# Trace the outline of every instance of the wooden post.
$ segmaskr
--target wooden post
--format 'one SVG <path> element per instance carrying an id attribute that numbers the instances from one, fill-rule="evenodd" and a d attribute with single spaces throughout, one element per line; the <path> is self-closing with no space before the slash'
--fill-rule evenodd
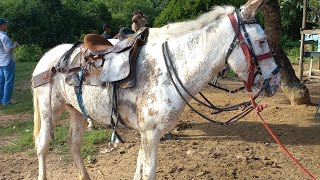
<path id="1" fill-rule="evenodd" d="M 313 57 L 311 57 L 310 65 L 309 70 L 308 76 L 311 77 L 312 75 L 313 61 Z"/>
<path id="2" fill-rule="evenodd" d="M 305 30 L 306 18 L 307 0 L 303 0 L 303 15 L 301 31 L 301 37 L 300 52 L 299 69 L 298 78 L 299 78 L 301 82 L 302 80 L 303 75 L 304 67 L 303 69 L 304 53 L 304 46 L 305 36 L 303 32 L 304 28 Z"/>

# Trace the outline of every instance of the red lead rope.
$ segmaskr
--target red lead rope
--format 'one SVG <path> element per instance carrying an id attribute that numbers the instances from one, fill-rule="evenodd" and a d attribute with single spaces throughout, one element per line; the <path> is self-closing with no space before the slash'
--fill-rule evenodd
<path id="1" fill-rule="evenodd" d="M 252 95 L 250 96 L 251 102 L 254 108 L 256 113 L 262 122 L 263 124 L 270 134 L 278 144 L 283 150 L 286 154 L 286 155 L 290 157 L 290 158 L 294 163 L 298 165 L 303 172 L 310 177 L 312 178 L 310 179 L 316 180 L 316 178 L 305 168 L 299 163 L 285 147 L 279 140 L 276 135 L 275 135 L 271 129 L 261 116 L 260 113 L 265 107 L 268 107 L 265 105 L 257 105 L 254 100 Z"/>

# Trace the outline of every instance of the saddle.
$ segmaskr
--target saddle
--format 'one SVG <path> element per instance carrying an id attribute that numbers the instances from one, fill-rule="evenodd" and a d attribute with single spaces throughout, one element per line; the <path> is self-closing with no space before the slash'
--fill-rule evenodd
<path id="1" fill-rule="evenodd" d="M 76 44 L 62 56 L 57 65 L 48 70 L 33 77 L 32 80 L 33 87 L 37 87 L 49 82 L 49 77 L 58 72 L 67 73 L 65 80 L 67 84 L 77 86 L 78 84 L 75 77 L 81 68 L 85 66 L 81 61 L 79 56 L 85 56 L 85 61 L 90 63 L 93 70 L 84 77 L 83 84 L 98 86 L 102 86 L 109 82 L 117 82 L 120 88 L 126 88 L 133 87 L 135 84 L 135 66 L 138 53 L 142 45 L 146 44 L 148 33 L 148 28 L 143 28 L 123 41 L 119 41 L 113 45 L 112 39 L 108 41 L 99 35 L 91 34 L 86 35 L 84 39 L 84 44 L 80 45 L 80 50 L 74 51 L 80 44 Z"/>
<path id="2" fill-rule="evenodd" d="M 114 46 L 110 41 L 105 39 L 99 35 L 94 34 L 90 34 L 86 35 L 84 39 L 84 43 L 85 47 L 89 50 L 92 55 L 103 57 L 104 59 L 103 67 L 100 76 L 100 80 L 103 82 L 119 82 L 120 87 L 125 88 L 132 87 L 135 83 L 135 79 L 133 78 L 135 73 L 135 64 L 138 53 L 142 45 L 146 43 L 148 32 L 148 28 L 144 28 L 136 33 L 131 35 L 127 38 L 121 41 L 118 41 Z"/>

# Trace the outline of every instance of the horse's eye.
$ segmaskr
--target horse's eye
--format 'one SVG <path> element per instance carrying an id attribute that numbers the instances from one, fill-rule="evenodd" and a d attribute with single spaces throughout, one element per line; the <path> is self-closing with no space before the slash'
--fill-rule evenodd
<path id="1" fill-rule="evenodd" d="M 258 42 L 257 42 L 259 47 L 261 48 L 264 47 L 264 46 L 266 42 L 266 40 L 262 39 L 263 40 L 258 40 Z"/>

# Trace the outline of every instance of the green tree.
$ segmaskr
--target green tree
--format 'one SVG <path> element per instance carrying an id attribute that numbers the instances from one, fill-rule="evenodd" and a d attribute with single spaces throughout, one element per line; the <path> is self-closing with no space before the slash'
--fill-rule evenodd
<path id="1" fill-rule="evenodd" d="M 280 7 L 281 23 L 282 28 L 283 36 L 291 39 L 292 40 L 296 40 L 300 39 L 300 28 L 302 23 L 303 9 L 303 1 L 301 0 L 278 0 L 279 6 Z M 315 27 L 316 26 L 320 27 L 320 4 L 319 0 L 308 0 L 308 13 L 306 27 L 307 29 L 311 29 Z"/>
<path id="2" fill-rule="evenodd" d="M 131 27 L 132 21 L 133 11 L 137 9 L 142 10 L 143 13 L 147 16 L 148 16 L 148 26 L 152 27 L 154 19 L 166 5 L 166 4 L 168 0 L 162 0 L 164 1 L 158 0 L 121 0 L 123 1 L 115 0 L 108 0 L 110 1 L 106 1 L 107 6 L 109 9 L 112 15 L 113 20 L 112 21 L 113 30 L 118 30 L 123 27 Z"/>
<path id="3" fill-rule="evenodd" d="M 234 5 L 238 7 L 246 2 L 245 0 L 171 0 L 168 4 L 166 8 L 162 11 L 158 17 L 156 17 L 154 25 L 157 26 L 161 26 L 165 24 L 169 21 L 175 22 L 180 21 L 182 21 L 188 19 L 192 19 L 196 17 L 200 14 L 206 12 L 210 10 L 212 6 L 217 5 Z"/>
<path id="4" fill-rule="evenodd" d="M 309 11 L 307 19 L 308 19 L 308 22 L 311 22 L 311 27 L 308 28 L 314 28 L 316 26 L 319 30 L 320 26 L 320 1 L 318 0 L 309 0 L 308 7 Z"/>
<path id="5" fill-rule="evenodd" d="M 96 32 L 101 29 L 103 22 L 111 19 L 111 14 L 105 4 L 101 2 L 82 0 L 27 0 L 2 0 L 0 3 L 0 16 L 9 19 L 11 22 L 9 28 L 10 28 L 9 35 L 20 43 L 29 45 L 34 44 L 38 45 L 44 48 L 50 48 L 61 43 L 70 43 L 78 41 L 82 34 L 93 32 Z"/>
<path id="6" fill-rule="evenodd" d="M 300 38 L 300 30 L 302 18 L 302 1 L 298 0 L 279 0 L 280 11 L 281 19 L 282 31 L 284 36 L 290 38 L 291 40 Z"/>
<path id="7" fill-rule="evenodd" d="M 72 25 L 65 25 L 69 27 L 68 28 L 72 29 L 73 34 L 79 37 L 83 34 L 92 33 L 102 33 L 102 27 L 104 23 L 109 23 L 112 19 L 111 13 L 110 13 L 108 8 L 104 2 L 100 1 L 90 0 L 92 1 L 82 0 L 63 0 L 64 8 L 73 15 L 69 18 L 67 23 L 72 23 Z"/>

